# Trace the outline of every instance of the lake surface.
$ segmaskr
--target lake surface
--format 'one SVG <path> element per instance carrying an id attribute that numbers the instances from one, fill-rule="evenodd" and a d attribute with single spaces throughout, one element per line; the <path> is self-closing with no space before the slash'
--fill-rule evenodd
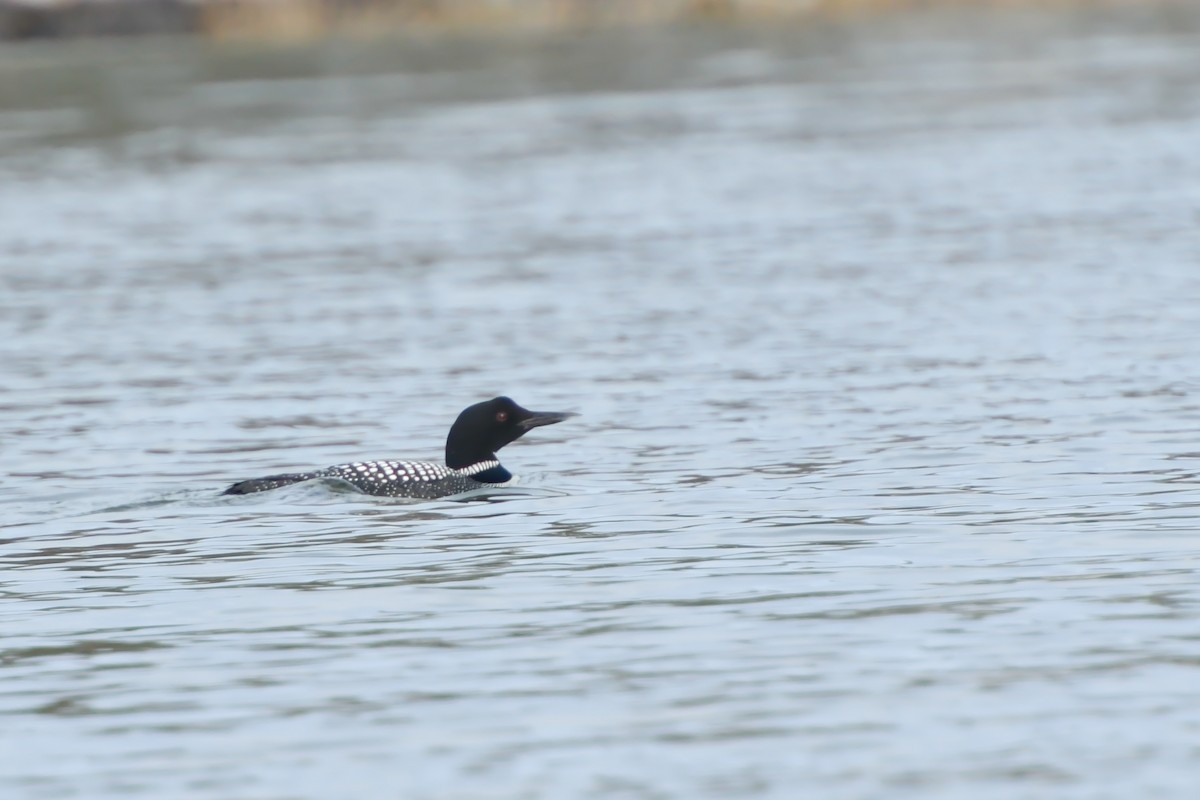
<path id="1" fill-rule="evenodd" d="M 0 631 L 0 793 L 5 798 L 1193 798 L 1200 772 L 1200 27 L 1187 15 L 1046 15 L 918 16 L 777 31 L 696 29 L 543 40 L 244 48 L 162 40 L 6 47 L 0 54 Z M 484 501 L 407 503 L 303 485 L 243 498 L 217 495 L 231 480 L 367 458 L 439 458 L 447 426 L 463 406 L 504 392 L 529 407 L 582 412 L 502 451 L 526 491 Z"/>

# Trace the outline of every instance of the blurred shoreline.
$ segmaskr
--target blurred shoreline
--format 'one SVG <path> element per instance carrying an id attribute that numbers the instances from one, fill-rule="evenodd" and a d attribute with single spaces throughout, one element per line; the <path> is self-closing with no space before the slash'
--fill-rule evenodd
<path id="1" fill-rule="evenodd" d="M 146 35 L 189 35 L 213 39 L 239 39 L 252 41 L 301 42 L 335 36 L 373 38 L 402 34 L 467 34 L 581 30 L 599 28 L 641 27 L 677 23 L 792 23 L 935 9 L 987 10 L 1020 9 L 1145 9 L 1187 7 L 1193 0 L 0 0 L 0 41 Z"/>

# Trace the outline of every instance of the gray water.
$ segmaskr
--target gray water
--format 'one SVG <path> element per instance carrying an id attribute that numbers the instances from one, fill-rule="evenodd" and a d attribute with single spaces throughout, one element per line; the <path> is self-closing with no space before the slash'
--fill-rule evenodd
<path id="1" fill-rule="evenodd" d="M 243 49 L 164 41 L 11 47 L 0 53 L 0 359 L 0 631 L 0 796 L 8 798 L 1192 798 L 1200 779 L 1200 29 L 1186 18 L 1015 15 L 886 19 L 793 31 L 695 29 L 543 40 Z M 240 499 L 217 495 L 232 480 L 365 458 L 439 457 L 447 425 L 463 406 L 503 392 L 532 407 L 582 412 L 502 451 L 525 491 L 483 501 L 406 503 L 304 485 Z"/>

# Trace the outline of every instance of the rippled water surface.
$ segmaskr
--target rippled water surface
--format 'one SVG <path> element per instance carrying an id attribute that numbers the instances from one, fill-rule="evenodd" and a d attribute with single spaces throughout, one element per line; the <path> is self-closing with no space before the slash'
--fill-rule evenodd
<path id="1" fill-rule="evenodd" d="M 1200 776 L 1200 540 L 1200 34 L 1189 18 L 1012 16 L 823 25 L 800 32 L 694 30 L 556 40 L 250 50 L 158 41 L 8 48 L 0 56 L 0 473 L 0 679 L 0 787 L 4 798 L 845 798 L 1192 797 Z M 370 457 L 439 457 L 447 425 L 464 405 L 497 394 L 582 416 L 535 432 L 502 453 L 528 491 L 484 501 L 409 504 L 304 485 L 240 499 L 217 496 L 231 480 Z"/>

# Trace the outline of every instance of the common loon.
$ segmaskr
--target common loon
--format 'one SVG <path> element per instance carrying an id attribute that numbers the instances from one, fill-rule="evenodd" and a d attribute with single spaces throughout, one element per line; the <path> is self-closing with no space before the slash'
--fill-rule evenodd
<path id="1" fill-rule="evenodd" d="M 504 396 L 470 406 L 461 412 L 448 434 L 445 451 L 445 464 L 429 461 L 370 461 L 337 465 L 310 472 L 280 474 L 242 481 L 229 486 L 222 494 L 239 495 L 265 491 L 316 478 L 339 479 L 370 495 L 434 499 L 510 482 L 514 476 L 497 460 L 496 451 L 519 438 L 533 428 L 560 422 L 576 414 L 565 412 L 534 412 L 523 408 L 509 398 Z"/>

